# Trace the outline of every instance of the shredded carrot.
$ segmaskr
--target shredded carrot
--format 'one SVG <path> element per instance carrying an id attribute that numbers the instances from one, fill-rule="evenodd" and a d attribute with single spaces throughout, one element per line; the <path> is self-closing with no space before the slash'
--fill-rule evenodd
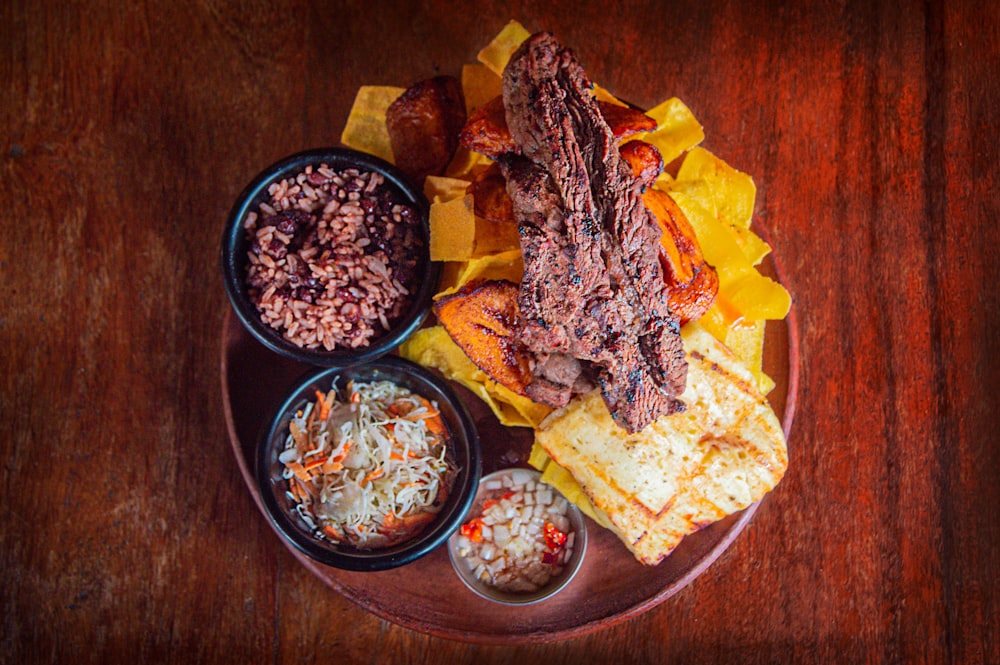
<path id="1" fill-rule="evenodd" d="M 348 440 L 344 442 L 342 452 L 333 457 L 333 461 L 338 462 L 342 462 L 347 457 L 348 453 L 351 448 L 353 444 L 353 440 Z"/>
<path id="2" fill-rule="evenodd" d="M 320 420 L 326 420 L 332 407 L 332 401 L 327 400 L 327 396 L 317 389 L 316 393 L 317 401 L 320 407 L 319 416 Z"/>
<path id="3" fill-rule="evenodd" d="M 298 478 L 304 482 L 308 482 L 311 478 L 305 468 L 299 463 L 294 461 L 290 461 L 285 466 Z"/>
<path id="4" fill-rule="evenodd" d="M 397 461 L 404 461 L 404 456 L 396 452 L 391 452 L 390 455 L 390 459 Z"/>
<path id="5" fill-rule="evenodd" d="M 328 461 L 329 457 L 324 455 L 316 455 L 307 462 L 304 466 L 306 471 L 310 471 L 324 464 Z"/>
<path id="6" fill-rule="evenodd" d="M 429 430 L 434 433 L 439 435 L 443 435 L 447 434 L 447 430 L 442 420 L 439 415 L 434 415 L 436 416 L 426 418 L 425 421 Z"/>
<path id="7" fill-rule="evenodd" d="M 322 466 L 322 473 L 327 474 L 334 473 L 340 471 L 344 469 L 342 462 L 334 460 L 329 460 Z"/>
<path id="8" fill-rule="evenodd" d="M 322 529 L 324 533 L 332 539 L 338 541 L 342 540 L 342 536 L 333 525 L 325 524 Z"/>
<path id="9" fill-rule="evenodd" d="M 369 484 L 371 481 L 380 477 L 383 475 L 383 467 L 378 467 L 367 475 L 363 480 L 361 484 L 363 486 Z"/>

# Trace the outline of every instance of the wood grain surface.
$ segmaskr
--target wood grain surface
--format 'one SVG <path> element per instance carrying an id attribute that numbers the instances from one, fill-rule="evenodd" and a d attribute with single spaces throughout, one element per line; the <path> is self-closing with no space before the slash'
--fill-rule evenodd
<path id="1" fill-rule="evenodd" d="M 663 662 L 1000 663 L 1000 359 L 1000 146 L 1000 12 L 989 3 L 959 2 L 512 2 L 189 2 L 74 3 L 12 0 L 0 4 L 0 481 L 0 662 L 658 663 Z M 758 222 L 766 227 L 795 303 L 802 346 L 797 416 L 790 436 L 790 470 L 731 548 L 689 587 L 646 613 L 603 631 L 549 644 L 481 646 L 424 635 L 375 617 L 323 585 L 285 549 L 260 515 L 239 473 L 227 437 L 220 384 L 220 344 L 226 303 L 217 260 L 223 220 L 236 194 L 262 166 L 295 151 L 336 142 L 357 89 L 362 84 L 404 85 L 436 74 L 457 74 L 511 17 L 533 30 L 549 30 L 575 49 L 594 80 L 640 106 L 680 96 L 706 127 L 706 146 L 756 179 Z"/>

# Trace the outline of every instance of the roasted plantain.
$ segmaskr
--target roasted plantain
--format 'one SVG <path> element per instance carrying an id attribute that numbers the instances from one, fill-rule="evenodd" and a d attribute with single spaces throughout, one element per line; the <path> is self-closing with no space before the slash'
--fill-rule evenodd
<path id="1" fill-rule="evenodd" d="M 651 144 L 640 140 L 631 140 L 621 145 L 619 149 L 620 155 L 629 165 L 634 176 L 640 180 L 644 188 L 650 187 L 663 170 L 664 164 L 660 150 Z"/>
<path id="2" fill-rule="evenodd" d="M 664 267 L 664 277 L 670 287 L 668 301 L 671 310 L 682 324 L 699 318 L 708 311 L 715 299 L 719 288 L 718 273 L 705 260 L 693 228 L 680 208 L 666 192 L 649 188 L 643 194 L 643 201 L 663 231 L 661 239 L 661 262 Z"/>
<path id="3" fill-rule="evenodd" d="M 470 184 L 467 191 L 473 195 L 474 205 L 475 216 L 494 222 L 516 222 L 513 210 L 513 204 L 506 188 L 506 180 L 497 163 L 493 163 L 490 167 L 479 173 Z"/>
<path id="4" fill-rule="evenodd" d="M 420 187 L 427 175 L 441 175 L 457 151 L 458 144 L 458 134 L 466 122 L 465 104 L 460 81 L 453 76 L 439 76 L 413 84 L 391 104 L 386 113 L 386 124 L 396 165 Z"/>
<path id="5" fill-rule="evenodd" d="M 473 362 L 494 381 L 520 395 L 524 395 L 527 384 L 531 381 L 530 356 L 515 336 L 515 327 L 518 316 L 518 284 L 505 280 L 490 280 L 469 283 L 457 292 L 438 298 L 433 307 L 436 316 L 449 335 Z"/>

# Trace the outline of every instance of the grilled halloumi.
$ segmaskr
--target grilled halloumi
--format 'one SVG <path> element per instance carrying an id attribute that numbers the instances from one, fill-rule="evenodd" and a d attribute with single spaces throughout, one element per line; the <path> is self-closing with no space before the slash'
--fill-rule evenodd
<path id="1" fill-rule="evenodd" d="M 536 431 L 536 444 L 543 448 L 552 461 L 570 473 L 583 492 L 602 523 L 608 525 L 642 563 L 654 566 L 670 553 L 685 536 L 752 504 L 777 485 L 788 465 L 785 437 L 778 419 L 758 388 L 753 376 L 728 349 L 697 324 L 688 324 L 681 330 L 688 366 L 687 386 L 680 398 L 686 405 L 685 412 L 661 417 L 642 431 L 630 435 L 613 421 L 598 390 L 576 398 L 544 420 Z"/>

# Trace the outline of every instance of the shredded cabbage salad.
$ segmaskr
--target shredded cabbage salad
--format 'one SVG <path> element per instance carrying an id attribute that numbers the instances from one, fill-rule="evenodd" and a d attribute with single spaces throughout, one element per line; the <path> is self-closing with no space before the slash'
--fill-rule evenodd
<path id="1" fill-rule="evenodd" d="M 284 449 L 279 456 L 288 485 L 287 496 L 295 502 L 295 511 L 319 539 L 363 549 L 374 549 L 395 545 L 419 533 L 441 509 L 456 471 L 447 453 L 448 434 L 436 404 L 390 381 L 349 382 L 343 392 L 337 392 L 336 381 L 329 392 L 316 391 L 316 400 L 297 413 L 290 423 Z"/>

